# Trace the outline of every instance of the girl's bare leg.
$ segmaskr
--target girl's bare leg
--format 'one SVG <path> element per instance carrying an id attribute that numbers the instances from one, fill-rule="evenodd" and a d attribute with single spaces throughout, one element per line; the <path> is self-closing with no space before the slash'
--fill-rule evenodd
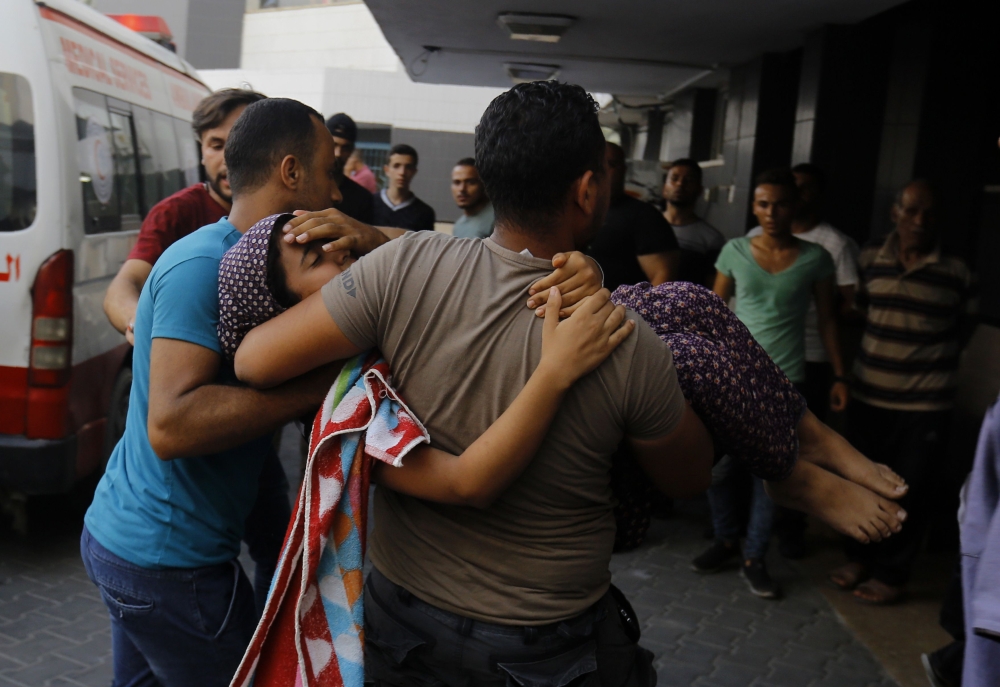
<path id="1" fill-rule="evenodd" d="M 885 465 L 874 463 L 854 448 L 846 439 L 822 422 L 811 412 L 807 410 L 798 424 L 797 430 L 799 441 L 799 457 L 803 460 L 810 462 L 889 499 L 899 499 L 907 493 L 908 487 L 902 478 Z"/>
<path id="2" fill-rule="evenodd" d="M 881 540 L 900 530 L 906 517 L 905 511 L 892 501 L 877 494 L 866 487 L 843 478 L 807 460 L 798 460 L 790 476 L 782 481 L 765 483 L 768 492 L 777 504 L 813 515 L 838 531 L 863 543 Z"/>

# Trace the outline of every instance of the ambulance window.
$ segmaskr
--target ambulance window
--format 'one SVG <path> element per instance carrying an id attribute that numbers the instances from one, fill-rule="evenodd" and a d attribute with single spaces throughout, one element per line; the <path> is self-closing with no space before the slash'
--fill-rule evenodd
<path id="1" fill-rule="evenodd" d="M 154 111 L 153 116 L 157 140 L 157 148 L 160 158 L 164 181 L 164 197 L 171 195 L 185 187 L 185 181 L 178 149 L 178 143 L 172 117 Z"/>
<path id="2" fill-rule="evenodd" d="M 79 88 L 73 88 L 78 142 L 77 151 L 85 214 L 85 233 L 99 233 L 119 231 L 122 225 L 119 207 L 119 198 L 115 176 L 115 149 L 112 140 L 112 129 L 105 96 Z"/>
<path id="3" fill-rule="evenodd" d="M 109 108 L 112 127 L 112 139 L 115 151 L 115 174 L 118 187 L 122 230 L 139 229 L 142 220 L 136 158 L 136 151 L 131 122 L 131 108 L 128 103 L 109 98 Z"/>
<path id="4" fill-rule="evenodd" d="M 180 160 L 186 187 L 200 182 L 200 148 L 193 131 L 190 123 L 177 119 L 173 119 L 179 145 Z"/>
<path id="5" fill-rule="evenodd" d="M 33 223 L 37 209 L 33 110 L 29 83 L 24 77 L 0 71 L 0 232 L 22 230 Z"/>
<path id="6" fill-rule="evenodd" d="M 163 173 L 162 168 L 163 162 L 158 152 L 153 117 L 153 113 L 146 109 L 138 106 L 132 106 L 132 119 L 136 136 L 135 142 L 137 151 L 142 184 L 141 185 L 144 215 L 160 200 L 165 197 L 163 189 Z"/>

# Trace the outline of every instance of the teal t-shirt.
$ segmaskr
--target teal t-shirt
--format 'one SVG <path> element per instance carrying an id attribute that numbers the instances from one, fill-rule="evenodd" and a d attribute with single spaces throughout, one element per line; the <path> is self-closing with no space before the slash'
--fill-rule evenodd
<path id="1" fill-rule="evenodd" d="M 260 471 L 270 444 L 268 436 L 220 453 L 165 461 L 158 459 L 149 442 L 147 430 L 150 350 L 153 338 L 175 339 L 197 344 L 222 355 L 217 333 L 218 315 L 218 271 L 221 257 L 241 236 L 225 217 L 217 223 L 203 227 L 170 246 L 157 261 L 141 292 L 134 323 L 133 381 L 124 435 L 114 450 L 85 517 L 85 525 L 98 542 L 119 557 L 144 568 L 195 568 L 223 563 L 239 556 L 244 523 L 255 501 Z M 231 366 L 225 366 L 219 382 L 233 381 Z"/>
<path id="2" fill-rule="evenodd" d="M 793 383 L 802 383 L 805 379 L 805 321 L 815 283 L 832 275 L 835 271 L 833 260 L 827 251 L 820 245 L 797 239 L 800 251 L 798 258 L 791 266 L 776 274 L 771 274 L 761 268 L 752 255 L 751 240 L 748 236 L 729 241 L 723 248 L 716 262 L 716 270 L 735 281 L 736 305 L 735 313 L 772 359 Z"/>
<path id="3" fill-rule="evenodd" d="M 495 220 L 495 214 L 492 203 L 488 203 L 476 215 L 469 217 L 463 213 L 456 221 L 453 227 L 453 236 L 460 238 L 488 238 L 492 233 Z"/>

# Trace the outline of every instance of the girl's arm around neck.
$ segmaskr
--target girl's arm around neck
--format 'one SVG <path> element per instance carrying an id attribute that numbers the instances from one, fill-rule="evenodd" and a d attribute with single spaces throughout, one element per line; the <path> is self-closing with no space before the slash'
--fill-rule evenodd
<path id="1" fill-rule="evenodd" d="M 546 305 L 541 362 L 515 400 L 487 431 L 458 456 L 430 447 L 420 447 L 405 458 L 403 466 L 398 469 L 379 462 L 373 473 L 373 480 L 380 485 L 408 495 L 441 503 L 485 508 L 490 506 L 527 467 L 543 441 L 565 395 L 575 381 L 597 367 L 635 328 L 635 322 L 625 321 L 625 309 L 610 302 L 610 293 L 605 289 L 585 299 L 569 319 L 558 322 L 562 301 L 558 288 L 552 287 Z"/>

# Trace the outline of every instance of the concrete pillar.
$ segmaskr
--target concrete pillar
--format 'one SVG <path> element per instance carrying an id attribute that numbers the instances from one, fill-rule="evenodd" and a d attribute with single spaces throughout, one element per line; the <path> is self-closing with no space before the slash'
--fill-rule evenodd
<path id="1" fill-rule="evenodd" d="M 827 26 L 809 36 L 803 48 L 791 159 L 791 163 L 811 162 L 820 166 L 828 175 L 826 219 L 861 243 L 867 241 L 872 213 L 883 126 L 889 68 L 890 48 L 885 38 L 884 20 L 849 26 Z"/>

